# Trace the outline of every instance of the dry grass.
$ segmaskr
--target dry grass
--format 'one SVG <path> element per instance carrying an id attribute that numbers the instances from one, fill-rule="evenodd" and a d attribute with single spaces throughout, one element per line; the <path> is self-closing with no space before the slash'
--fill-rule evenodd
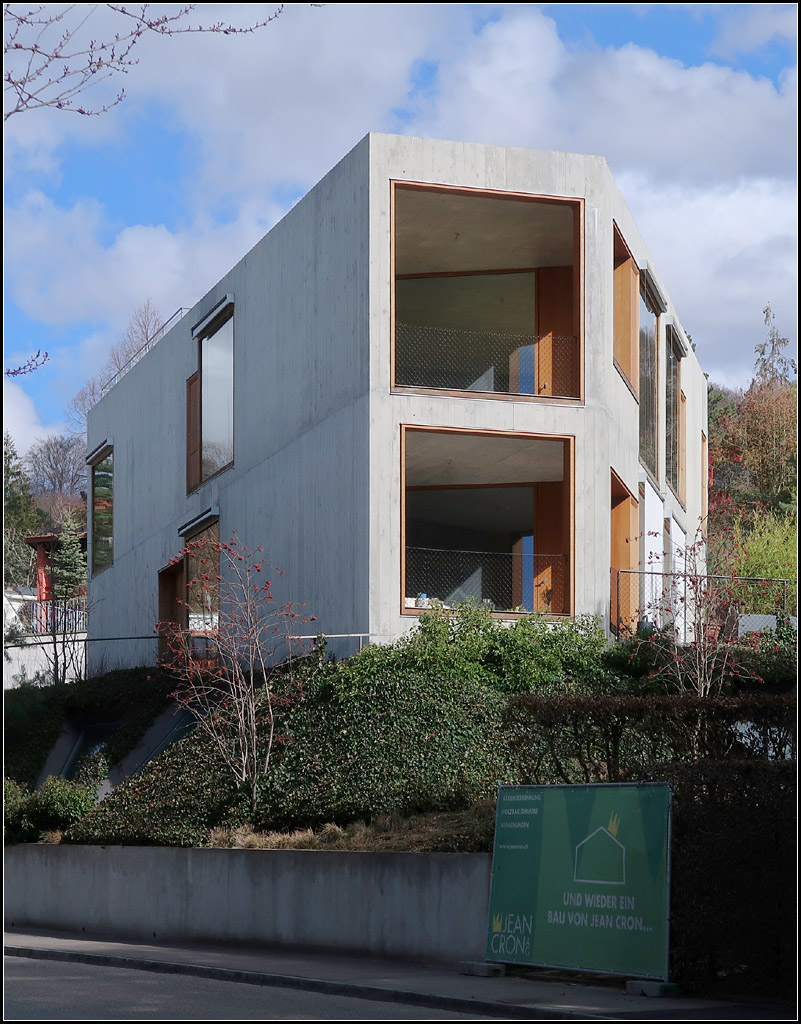
<path id="1" fill-rule="evenodd" d="M 38 844 L 61 844 L 64 833 L 63 830 L 56 829 L 56 830 L 42 832 L 38 840 Z"/>
<path id="2" fill-rule="evenodd" d="M 324 824 L 318 830 L 302 829 L 289 832 L 255 832 L 248 824 L 229 830 L 221 828 L 211 830 L 208 844 L 215 847 L 245 849 L 303 849 L 366 852 L 486 852 L 491 850 L 495 818 L 495 801 L 487 800 L 461 811 L 428 813 L 405 817 L 395 814 L 378 817 L 370 824 L 359 821 L 343 827 L 333 823 Z"/>

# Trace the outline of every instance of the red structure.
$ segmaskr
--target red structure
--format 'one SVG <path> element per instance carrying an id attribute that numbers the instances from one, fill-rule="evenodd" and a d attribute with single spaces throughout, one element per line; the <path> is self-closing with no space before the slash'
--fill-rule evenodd
<path id="1" fill-rule="evenodd" d="M 37 560 L 36 582 L 37 588 L 37 600 L 41 602 L 49 600 L 52 595 L 49 569 L 51 553 L 57 548 L 60 542 L 58 535 L 50 533 L 48 534 L 29 536 L 25 538 L 27 544 L 36 550 Z M 81 550 L 85 554 L 87 550 L 87 533 L 83 532 L 80 536 Z M 81 596 L 86 593 L 85 584 L 80 591 Z"/>

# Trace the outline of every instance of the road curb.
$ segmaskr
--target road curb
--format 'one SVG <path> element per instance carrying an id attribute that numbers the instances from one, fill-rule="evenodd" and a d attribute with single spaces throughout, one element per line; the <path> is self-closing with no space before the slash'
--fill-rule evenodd
<path id="1" fill-rule="evenodd" d="M 439 995 L 297 976 L 245 971 L 194 964 L 64 950 L 37 949 L 32 947 L 5 945 L 3 955 L 35 959 L 82 963 L 167 974 L 179 974 L 213 980 L 308 991 L 375 1001 L 395 1002 L 428 1008 L 487 1015 L 512 1019 L 615 1020 L 616 1017 L 557 1009 L 552 1007 L 524 1006 L 491 1001 Z"/>

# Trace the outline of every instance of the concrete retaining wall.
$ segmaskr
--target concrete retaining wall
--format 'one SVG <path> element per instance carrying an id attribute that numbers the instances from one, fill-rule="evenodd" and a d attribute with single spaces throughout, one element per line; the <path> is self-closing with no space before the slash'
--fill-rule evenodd
<path id="1" fill-rule="evenodd" d="M 484 958 L 490 867 L 488 854 L 411 854 L 25 845 L 5 849 L 5 918 L 7 927 L 42 927 L 148 940 L 243 942 L 394 957 L 420 957 L 434 962 Z"/>

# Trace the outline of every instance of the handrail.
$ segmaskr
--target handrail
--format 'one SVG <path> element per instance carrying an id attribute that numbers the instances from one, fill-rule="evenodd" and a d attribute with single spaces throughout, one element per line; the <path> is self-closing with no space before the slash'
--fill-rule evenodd
<path id="1" fill-rule="evenodd" d="M 157 344 L 172 327 L 189 311 L 189 307 L 179 307 L 127 361 L 101 389 L 101 397 L 104 397 L 141 358 Z"/>

